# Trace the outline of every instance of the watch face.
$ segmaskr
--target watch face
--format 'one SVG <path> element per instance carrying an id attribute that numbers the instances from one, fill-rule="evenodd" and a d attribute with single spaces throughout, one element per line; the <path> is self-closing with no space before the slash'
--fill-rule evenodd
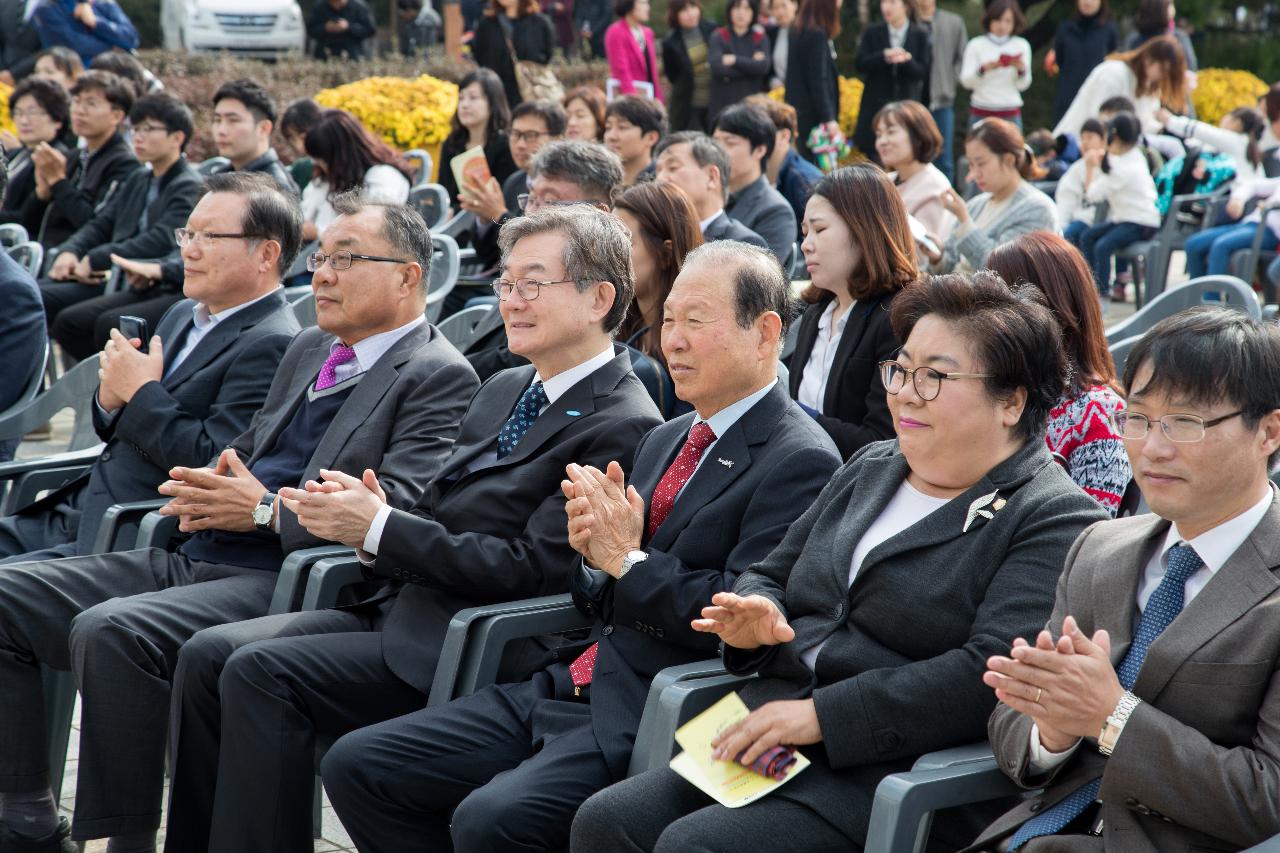
<path id="1" fill-rule="evenodd" d="M 252 516 L 254 523 L 258 525 L 266 525 L 271 524 L 273 512 L 270 506 L 260 505 L 254 508 Z"/>

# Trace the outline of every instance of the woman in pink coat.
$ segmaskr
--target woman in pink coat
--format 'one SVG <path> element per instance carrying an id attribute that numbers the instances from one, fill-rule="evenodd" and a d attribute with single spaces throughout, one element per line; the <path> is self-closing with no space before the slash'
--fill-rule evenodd
<path id="1" fill-rule="evenodd" d="M 664 99 L 658 80 L 658 64 L 656 56 L 653 31 L 645 25 L 650 15 L 650 0 L 617 0 L 614 8 L 619 18 L 605 31 L 605 53 L 610 67 L 610 76 L 618 81 L 616 92 L 610 92 L 611 96 L 637 93 L 634 83 L 649 83 L 653 88 L 653 97 L 660 101 Z"/>

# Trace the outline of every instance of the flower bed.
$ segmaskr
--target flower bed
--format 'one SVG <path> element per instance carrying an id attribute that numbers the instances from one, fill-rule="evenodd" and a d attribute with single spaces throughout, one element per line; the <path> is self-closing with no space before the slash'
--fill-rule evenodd
<path id="1" fill-rule="evenodd" d="M 1256 107 L 1257 101 L 1270 88 L 1263 80 L 1248 71 L 1229 69 L 1212 68 L 1199 71 L 1197 75 L 1197 85 L 1191 96 L 1198 119 L 1216 126 L 1224 115 L 1241 106 Z"/>

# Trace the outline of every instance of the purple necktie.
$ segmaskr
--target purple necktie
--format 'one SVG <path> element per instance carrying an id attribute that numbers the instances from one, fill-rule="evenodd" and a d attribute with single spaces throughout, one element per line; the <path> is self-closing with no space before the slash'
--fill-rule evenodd
<path id="1" fill-rule="evenodd" d="M 315 386 L 315 391 L 323 391 L 337 384 L 336 368 L 353 360 L 356 355 L 355 350 L 350 346 L 339 344 L 332 351 L 320 370 Z"/>

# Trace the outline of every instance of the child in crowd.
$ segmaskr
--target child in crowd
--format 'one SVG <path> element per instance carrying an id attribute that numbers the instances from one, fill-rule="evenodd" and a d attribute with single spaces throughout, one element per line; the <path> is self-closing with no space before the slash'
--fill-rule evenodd
<path id="1" fill-rule="evenodd" d="M 1034 153 L 1037 162 L 1046 173 L 1045 181 L 1059 181 L 1070 166 L 1070 161 L 1066 158 L 1060 145 L 1049 130 L 1041 128 L 1028 135 L 1026 141 Z M 1069 140 L 1064 136 L 1061 141 L 1065 145 Z"/>
<path id="2" fill-rule="evenodd" d="M 1097 206 L 1085 198 L 1085 176 L 1088 165 L 1086 158 L 1091 151 L 1106 151 L 1106 130 L 1098 119 L 1089 119 L 1083 125 L 1079 135 L 1080 158 L 1070 165 L 1059 181 L 1054 196 L 1058 211 L 1058 221 L 1063 230 L 1063 236 L 1079 249 L 1081 235 L 1096 223 Z"/>
<path id="3" fill-rule="evenodd" d="M 1111 266 L 1113 254 L 1135 243 L 1152 237 L 1161 222 L 1156 207 L 1156 190 L 1147 162 L 1139 147 L 1141 128 L 1138 118 L 1133 113 L 1119 113 L 1107 123 L 1106 149 L 1092 151 L 1085 155 L 1085 199 L 1095 204 L 1108 203 L 1107 220 L 1085 230 L 1079 239 L 1079 247 L 1091 267 L 1100 295 L 1105 298 L 1111 295 Z"/>
<path id="4" fill-rule="evenodd" d="M 1166 132 L 1187 140 L 1197 140 L 1230 158 L 1236 176 L 1231 192 L 1232 202 L 1254 196 L 1251 184 L 1266 178 L 1261 142 L 1267 123 L 1265 117 L 1253 107 L 1241 107 L 1226 114 L 1216 126 L 1175 115 L 1163 109 L 1157 111 L 1157 119 L 1164 124 Z M 1243 205 L 1228 206 L 1229 219 L 1233 221 L 1239 219 Z"/>

